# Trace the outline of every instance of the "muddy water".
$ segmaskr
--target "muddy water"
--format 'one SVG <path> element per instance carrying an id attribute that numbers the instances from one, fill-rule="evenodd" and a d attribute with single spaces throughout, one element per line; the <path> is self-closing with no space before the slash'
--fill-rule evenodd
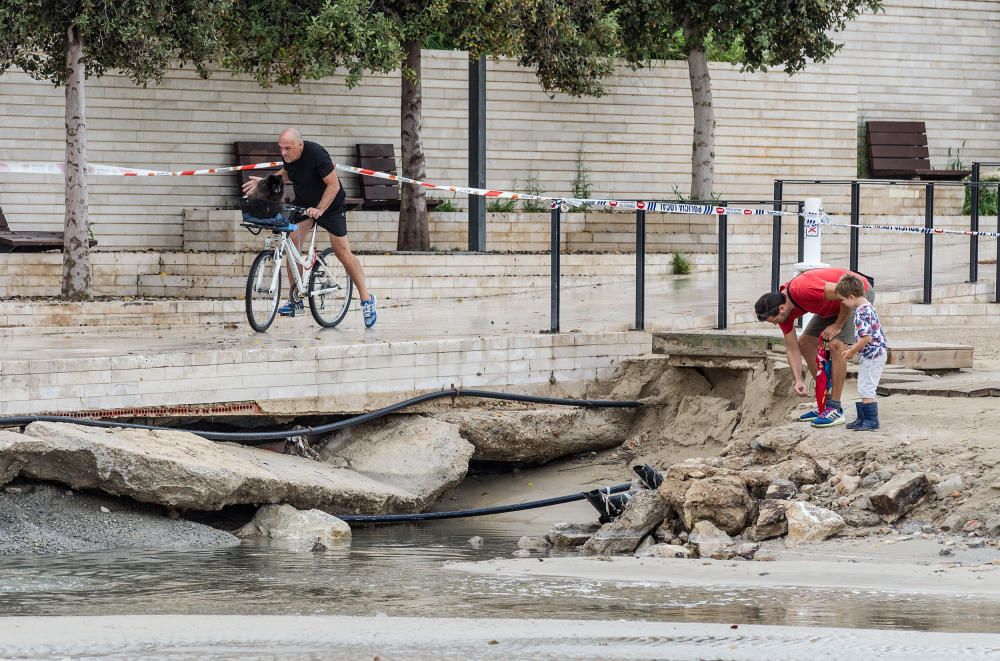
<path id="1" fill-rule="evenodd" d="M 439 571 L 444 562 L 509 557 L 525 527 L 509 527 L 482 519 L 357 529 L 352 546 L 320 553 L 298 552 L 274 545 L 248 544 L 226 549 L 199 551 L 160 551 L 0 557 L 0 616 L 99 615 L 329 615 L 419 617 L 545 618 L 756 624 L 972 632 L 1000 632 L 1000 602 L 972 598 L 890 594 L 878 592 L 787 589 L 728 589 L 724 586 L 674 588 L 665 585 L 580 581 L 557 578 L 514 578 Z M 475 534 L 485 539 L 482 549 L 473 549 L 466 541 Z"/>

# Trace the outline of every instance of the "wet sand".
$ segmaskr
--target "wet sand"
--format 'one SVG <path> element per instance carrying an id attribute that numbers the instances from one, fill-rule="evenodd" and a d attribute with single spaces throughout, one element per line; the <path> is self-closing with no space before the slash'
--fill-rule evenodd
<path id="1" fill-rule="evenodd" d="M 868 590 L 889 592 L 973 596 L 1000 601 L 1000 565 L 993 562 L 964 566 L 952 564 L 871 563 L 784 559 L 776 562 L 762 562 L 645 558 L 640 559 L 624 556 L 610 557 L 568 557 L 546 558 L 541 562 L 536 559 L 502 559 L 471 563 L 449 563 L 445 570 L 482 574 L 529 577 L 542 576 L 574 578 L 586 581 L 632 582 L 645 584 L 658 583 L 682 586 L 738 588 L 790 588 Z"/>
<path id="2" fill-rule="evenodd" d="M 518 658 L 603 659 L 841 659 L 847 649 L 856 656 L 886 660 L 990 658 L 1000 654 L 1000 635 L 803 627 L 613 621 L 409 618 L 248 616 L 127 616 L 119 617 L 0 618 L 0 658 L 83 656 L 94 658 L 179 658 L 256 659 L 260 658 L 389 659 L 505 659 Z"/>

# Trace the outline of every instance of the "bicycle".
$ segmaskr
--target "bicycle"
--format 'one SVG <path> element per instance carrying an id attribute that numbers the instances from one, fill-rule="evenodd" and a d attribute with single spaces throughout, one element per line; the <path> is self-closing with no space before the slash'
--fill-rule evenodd
<path id="1" fill-rule="evenodd" d="M 245 293 L 246 313 L 249 324 L 256 332 L 264 332 L 272 325 L 281 299 L 282 281 L 282 264 L 286 258 L 291 260 L 291 268 L 295 281 L 289 299 L 293 303 L 290 316 L 295 316 L 296 304 L 307 297 L 313 318 L 321 327 L 332 328 L 339 324 L 347 314 L 353 291 L 353 282 L 330 248 L 317 253 L 315 247 L 318 224 L 314 222 L 307 251 L 301 254 L 289 235 L 298 226 L 293 222 L 305 218 L 305 208 L 269 201 L 243 198 L 243 226 L 255 236 L 266 230 L 272 233 L 264 238 L 264 248 L 254 259 L 248 275 Z M 308 273 L 307 287 L 303 284 Z M 297 266 L 302 266 L 301 275 Z"/>

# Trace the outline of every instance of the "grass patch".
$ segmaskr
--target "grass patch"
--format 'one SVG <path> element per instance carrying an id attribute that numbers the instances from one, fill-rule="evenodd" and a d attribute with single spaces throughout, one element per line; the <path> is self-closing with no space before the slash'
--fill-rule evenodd
<path id="1" fill-rule="evenodd" d="M 682 253 L 677 252 L 673 253 L 671 264 L 672 268 L 672 273 L 676 275 L 685 275 L 690 273 L 691 269 L 691 263 Z"/>

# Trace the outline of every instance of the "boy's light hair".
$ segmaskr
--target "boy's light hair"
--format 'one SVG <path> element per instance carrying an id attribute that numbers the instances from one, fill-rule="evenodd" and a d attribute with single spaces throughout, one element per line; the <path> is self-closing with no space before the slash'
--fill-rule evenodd
<path id="1" fill-rule="evenodd" d="M 859 297 L 864 296 L 864 286 L 860 278 L 851 274 L 845 274 L 837 283 L 835 287 L 835 293 L 839 296 L 844 298 L 851 297 Z"/>

